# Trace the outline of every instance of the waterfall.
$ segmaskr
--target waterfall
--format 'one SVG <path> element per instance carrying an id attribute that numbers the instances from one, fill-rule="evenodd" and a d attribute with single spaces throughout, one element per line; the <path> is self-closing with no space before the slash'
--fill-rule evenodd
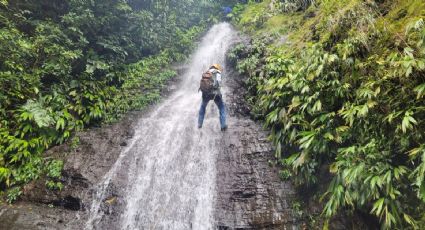
<path id="1" fill-rule="evenodd" d="M 212 101 L 208 106 L 203 129 L 197 129 L 197 118 L 202 96 L 198 91 L 200 76 L 212 63 L 220 63 L 223 67 L 224 85 L 226 75 L 225 54 L 236 38 L 236 33 L 228 23 L 221 23 L 212 27 L 201 41 L 198 48 L 191 58 L 188 70 L 183 74 L 181 84 L 178 90 L 156 106 L 137 122 L 135 129 L 135 134 L 110 170 L 95 189 L 94 198 L 89 210 L 89 216 L 85 229 L 104 229 L 109 227 L 102 224 L 106 214 L 102 211 L 101 207 L 107 197 L 108 188 L 117 180 L 126 180 L 122 189 L 124 194 L 120 198 L 123 205 L 115 227 L 108 226 L 112 229 L 215 229 L 213 216 L 214 198 L 216 191 L 216 170 L 215 163 L 222 137 L 219 122 L 218 110 Z M 224 100 L 226 103 L 226 96 L 224 91 Z"/>

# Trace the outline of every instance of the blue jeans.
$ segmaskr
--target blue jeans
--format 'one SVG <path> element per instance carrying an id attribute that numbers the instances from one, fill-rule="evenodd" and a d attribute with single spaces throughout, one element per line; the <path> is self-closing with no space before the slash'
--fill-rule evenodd
<path id="1" fill-rule="evenodd" d="M 214 101 L 217 106 L 219 110 L 219 115 L 221 128 L 225 128 L 227 127 L 226 122 L 226 112 L 225 105 L 223 101 L 222 96 L 221 94 L 212 95 L 208 95 L 202 94 L 202 103 L 199 112 L 198 123 L 198 127 L 202 127 L 203 122 L 207 105 L 210 100 L 214 100 Z"/>

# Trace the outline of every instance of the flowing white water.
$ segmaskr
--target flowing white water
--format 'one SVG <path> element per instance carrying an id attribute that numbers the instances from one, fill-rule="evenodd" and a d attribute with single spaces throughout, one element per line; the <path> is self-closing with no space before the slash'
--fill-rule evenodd
<path id="1" fill-rule="evenodd" d="M 138 122 L 134 136 L 126 148 L 121 153 L 116 163 L 104 177 L 102 182 L 96 190 L 96 196 L 90 208 L 90 216 L 85 229 L 97 229 L 105 214 L 99 210 L 106 197 L 106 190 L 110 184 L 119 174 L 126 173 L 127 185 L 124 199 L 125 207 L 120 218 L 119 229 L 214 229 L 213 210 L 216 178 L 215 159 L 220 148 L 219 144 L 222 137 L 219 124 L 218 111 L 214 103 L 209 103 L 203 128 L 198 131 L 197 124 L 197 115 L 201 100 L 201 94 L 197 91 L 201 74 L 213 63 L 220 63 L 224 68 L 224 78 L 226 71 L 224 64 L 225 53 L 236 37 L 235 32 L 228 23 L 221 23 L 216 25 L 206 34 L 192 58 L 188 71 L 184 74 L 182 84 L 177 91 Z M 123 165 L 124 161 L 131 162 Z"/>

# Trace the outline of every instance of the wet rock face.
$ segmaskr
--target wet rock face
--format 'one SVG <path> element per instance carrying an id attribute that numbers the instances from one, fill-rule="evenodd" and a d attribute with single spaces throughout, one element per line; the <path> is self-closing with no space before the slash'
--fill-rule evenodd
<path id="1" fill-rule="evenodd" d="M 222 147 L 216 163 L 217 167 L 217 192 L 215 217 L 218 229 L 288 229 L 296 226 L 297 222 L 292 215 L 291 203 L 295 198 L 295 190 L 290 182 L 282 182 L 278 176 L 278 169 L 270 166 L 269 161 L 273 159 L 273 147 L 267 140 L 267 132 L 262 129 L 261 125 L 249 119 L 249 108 L 244 102 L 243 98 L 246 92 L 243 86 L 243 78 L 232 71 L 226 82 L 228 89 L 226 101 L 229 113 L 234 117 L 229 119 L 229 129 L 223 136 L 222 142 L 218 144 Z"/>
<path id="2" fill-rule="evenodd" d="M 133 136 L 134 132 L 132 128 L 133 122 L 137 117 L 131 115 L 121 122 L 107 127 L 93 129 L 91 131 L 80 134 L 80 143 L 76 150 L 72 152 L 66 159 L 64 167 L 64 171 L 70 181 L 75 185 L 80 184 L 84 187 L 84 183 L 87 183 L 91 185 L 97 183 L 103 175 L 107 173 L 117 158 L 124 145 L 121 144 Z"/>
<path id="3" fill-rule="evenodd" d="M 217 168 L 218 172 L 217 179 L 217 202 L 216 217 L 217 225 L 224 229 L 279 229 L 290 228 L 295 225 L 296 220 L 292 217 L 291 206 L 291 202 L 295 197 L 295 193 L 292 185 L 288 182 L 281 182 L 277 175 L 277 170 L 269 165 L 268 161 L 273 158 L 273 153 L 271 145 L 266 139 L 266 133 L 262 130 L 259 125 L 249 120 L 243 120 L 239 119 L 232 122 L 232 126 L 224 136 L 222 144 L 223 150 L 218 157 L 217 162 Z"/>
<path id="4" fill-rule="evenodd" d="M 277 169 L 270 167 L 268 161 L 273 158 L 273 147 L 266 139 L 267 134 L 260 125 L 249 119 L 249 108 L 244 102 L 245 90 L 243 86 L 243 78 L 236 77 L 230 72 L 226 81 L 226 103 L 229 113 L 229 128 L 216 146 L 221 150 L 216 160 L 217 174 L 216 179 L 215 220 L 217 229 L 277 229 L 292 228 L 296 221 L 292 216 L 290 208 L 295 195 L 290 183 L 282 183 L 277 176 Z M 132 127 L 135 120 L 144 114 L 136 113 L 127 116 L 127 118 L 116 124 L 100 128 L 95 128 L 79 134 L 80 143 L 76 149 L 72 149 L 67 145 L 58 146 L 50 150 L 48 154 L 55 154 L 64 153 L 65 162 L 63 176 L 64 189 L 60 192 L 47 190 L 42 180 L 34 182 L 26 186 L 22 203 L 9 207 L 0 205 L 0 229 L 83 229 L 87 218 L 87 212 L 93 196 L 93 188 L 109 170 L 116 160 L 121 150 L 126 146 L 128 141 L 134 134 Z M 102 202 L 100 211 L 106 214 L 103 229 L 119 229 L 119 218 L 125 207 L 122 194 L 127 178 L 119 175 L 121 184 L 112 184 L 108 190 L 109 197 Z"/>
<path id="5" fill-rule="evenodd" d="M 132 128 L 134 121 L 144 113 L 136 112 L 126 116 L 123 120 L 115 124 L 102 127 L 103 128 L 94 128 L 79 134 L 79 145 L 73 149 L 67 144 L 55 147 L 50 150 L 45 154 L 49 156 L 62 157 L 64 160 L 64 168 L 61 180 L 64 186 L 63 191 L 54 191 L 47 189 L 43 178 L 30 183 L 24 187 L 24 193 L 20 202 L 11 206 L 0 204 L 0 229 L 83 229 L 87 217 L 86 214 L 93 197 L 93 186 L 96 185 L 115 162 L 125 142 L 132 137 L 134 132 Z M 103 209 L 107 213 L 112 206 L 112 201 L 109 200 L 105 202 Z M 119 189 L 116 187 L 111 186 L 110 193 L 115 194 Z M 115 218 L 111 216 L 111 221 Z"/>
<path id="6" fill-rule="evenodd" d="M 217 223 L 217 229 L 307 229 L 321 229 L 325 220 L 321 215 L 324 204 L 319 202 L 316 196 L 318 188 L 306 188 L 308 191 L 301 191 L 300 188 L 295 188 L 290 181 L 283 181 L 278 177 L 279 169 L 268 164 L 270 160 L 275 161 L 273 145 L 267 140 L 268 132 L 261 128 L 262 124 L 254 121 L 250 113 L 251 109 L 244 99 L 248 93 L 245 82 L 247 77 L 230 70 L 225 83 L 227 87 L 226 104 L 231 118 L 231 125 L 220 144 L 222 148 L 217 160 L 217 187 L 216 210 L 215 215 Z M 329 229 L 357 229 L 361 230 L 372 229 L 379 229 L 379 225 L 369 214 L 349 213 L 342 210 L 340 214 L 330 220 Z M 328 169 L 324 168 L 319 176 L 323 183 L 320 187 L 319 194 L 323 194 L 330 179 Z M 308 218 L 315 218 L 313 226 L 311 220 Z M 299 207 L 294 210 L 295 204 Z M 303 207 L 299 206 L 303 201 Z"/>
<path id="7" fill-rule="evenodd" d="M 63 209 L 54 208 L 50 208 L 46 206 L 32 203 L 18 203 L 11 206 L 0 206 L 0 229 L 9 230 L 15 230 L 54 229 L 65 229 L 68 225 L 77 220 L 74 215 L 75 212 Z"/>
<path id="8" fill-rule="evenodd" d="M 44 179 L 32 182 L 24 187 L 24 192 L 23 201 L 45 204 L 49 204 L 71 210 L 76 211 L 86 209 L 86 204 L 90 202 L 91 197 L 88 191 L 92 186 L 99 182 L 102 177 L 110 168 L 116 160 L 123 146 L 120 144 L 132 137 L 134 132 L 131 128 L 137 114 L 130 114 L 124 119 L 118 123 L 100 128 L 94 128 L 79 134 L 79 145 L 74 149 L 67 144 L 55 147 L 49 150 L 46 155 L 56 156 L 62 155 L 64 162 L 64 167 L 61 180 L 64 186 L 63 191 L 53 191 L 46 188 Z"/>
<path id="9" fill-rule="evenodd" d="M 242 118 L 249 118 L 251 110 L 250 106 L 246 103 L 245 98 L 248 94 L 245 83 L 246 77 L 239 74 L 234 70 L 230 69 L 228 73 L 226 73 L 225 84 L 226 89 L 225 100 L 227 111 L 228 109 L 229 116 L 233 117 Z M 231 65 L 230 63 L 226 65 Z"/>
<path id="10" fill-rule="evenodd" d="M 64 168 L 61 181 L 65 187 L 60 191 L 53 191 L 46 188 L 45 177 L 27 184 L 23 189 L 23 195 L 18 203 L 12 205 L 0 204 L 0 230 L 7 229 L 15 230 L 34 229 L 83 229 L 87 218 L 87 213 L 94 195 L 94 186 L 98 184 L 116 161 L 122 149 L 126 147 L 128 141 L 134 134 L 134 123 L 150 110 L 146 111 L 129 113 L 120 121 L 111 125 L 106 125 L 100 128 L 93 128 L 77 134 L 79 138 L 79 145 L 73 148 L 70 143 L 54 147 L 45 153 L 46 156 L 64 160 Z M 102 201 L 101 211 L 108 214 L 107 218 L 111 224 L 107 229 L 119 229 L 117 220 L 124 207 L 122 195 L 126 179 L 123 175 L 119 180 L 121 184 L 111 185 L 108 189 L 109 199 Z M 162 95 L 166 96 L 176 90 L 176 81 L 172 81 L 162 90 Z M 181 75 L 188 66 L 178 66 L 175 70 Z"/>
<path id="11" fill-rule="evenodd" d="M 292 204 L 296 199 L 295 190 L 290 182 L 282 182 L 278 176 L 278 168 L 270 167 L 269 160 L 274 160 L 272 144 L 267 141 L 268 133 L 260 127 L 262 125 L 248 118 L 250 109 L 244 101 L 245 89 L 243 85 L 244 78 L 233 72 L 229 72 L 225 83 L 226 87 L 225 100 L 229 113 L 229 128 L 215 144 L 220 150 L 217 156 L 215 164 L 217 168 L 215 204 L 214 216 L 216 229 L 304 229 L 299 225 L 300 221 L 295 217 L 292 208 Z M 129 115 L 121 121 L 113 125 L 93 129 L 80 133 L 80 145 L 73 150 L 67 145 L 58 146 L 50 150 L 48 154 L 63 154 L 65 161 L 63 176 L 64 189 L 60 191 L 53 191 L 47 190 L 43 180 L 36 181 L 26 186 L 24 192 L 23 201 L 12 206 L 0 205 L 0 229 L 84 229 L 91 202 L 94 198 L 94 187 L 116 161 L 121 150 L 127 146 L 130 138 L 134 135 L 133 124 L 144 113 L 134 113 Z M 121 229 L 119 219 L 126 207 L 123 194 L 128 180 L 126 173 L 119 173 L 116 180 L 108 187 L 106 198 L 101 201 L 100 212 L 105 213 L 103 222 L 96 229 Z M 347 218 L 342 218 L 330 226 L 331 229 L 356 229 L 354 224 L 362 221 L 357 219 L 350 222 Z M 128 167 L 129 163 L 125 161 L 122 167 Z"/>
<path id="12" fill-rule="evenodd" d="M 70 196 L 67 196 L 63 198 L 55 201 L 53 201 L 53 205 L 56 206 L 64 207 L 66 209 L 77 211 L 81 209 L 82 203 L 81 205 L 81 200 L 78 198 Z"/>

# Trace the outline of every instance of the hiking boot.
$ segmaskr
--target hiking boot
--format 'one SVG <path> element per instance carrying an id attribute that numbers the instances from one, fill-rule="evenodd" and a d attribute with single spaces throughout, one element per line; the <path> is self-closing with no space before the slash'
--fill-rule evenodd
<path id="1" fill-rule="evenodd" d="M 202 127 L 202 125 L 198 125 L 198 129 L 201 129 Z"/>
<path id="2" fill-rule="evenodd" d="M 228 127 L 226 126 L 224 127 L 223 128 L 222 126 L 221 131 L 223 131 L 223 132 L 227 130 Z"/>

